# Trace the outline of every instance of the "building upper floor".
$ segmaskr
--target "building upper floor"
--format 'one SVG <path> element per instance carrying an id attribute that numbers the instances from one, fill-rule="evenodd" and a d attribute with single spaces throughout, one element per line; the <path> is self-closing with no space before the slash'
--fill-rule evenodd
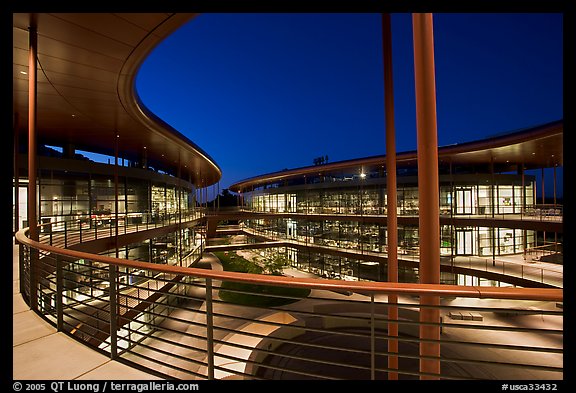
<path id="1" fill-rule="evenodd" d="M 482 140 L 444 146 L 438 148 L 439 170 L 440 182 L 452 182 L 457 176 L 461 180 L 470 176 L 485 176 L 485 182 L 495 183 L 495 176 L 506 174 L 517 174 L 519 181 L 526 172 L 545 168 L 563 167 L 563 119 L 533 127 L 486 138 Z M 385 184 L 386 170 L 386 155 L 380 155 L 285 170 L 257 176 L 237 182 L 229 188 L 234 192 L 245 193 L 274 188 L 282 188 L 296 186 L 300 188 L 308 188 L 312 185 L 322 183 L 321 188 L 328 188 L 330 183 L 336 183 L 332 187 L 347 187 L 355 185 L 369 185 L 375 183 Z M 396 154 L 396 165 L 398 184 L 417 183 L 418 169 L 417 151 L 409 151 Z"/>
<path id="2" fill-rule="evenodd" d="M 159 43 L 178 28 L 194 18 L 196 14 L 184 13 L 13 13 L 13 107 L 15 152 L 19 152 L 19 145 L 27 145 L 30 118 L 34 118 L 33 128 L 38 145 L 60 146 L 68 157 L 73 158 L 76 150 L 97 153 L 128 161 L 142 168 L 152 167 L 161 172 L 184 179 L 198 187 L 205 187 L 216 183 L 221 177 L 221 169 L 207 153 L 181 133 L 149 111 L 141 101 L 135 89 L 137 71 L 144 60 Z"/>

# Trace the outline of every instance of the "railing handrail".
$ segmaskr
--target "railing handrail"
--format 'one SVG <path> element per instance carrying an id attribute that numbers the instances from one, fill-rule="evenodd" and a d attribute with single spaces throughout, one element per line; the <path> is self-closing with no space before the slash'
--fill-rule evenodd
<path id="1" fill-rule="evenodd" d="M 415 296 L 435 296 L 508 299 L 524 300 L 563 301 L 563 290 L 552 288 L 530 288 L 467 286 L 444 284 L 432 284 L 334 280 L 330 279 L 301 278 L 244 273 L 224 271 L 215 271 L 204 269 L 171 265 L 164 265 L 147 262 L 122 259 L 52 246 L 27 238 L 28 228 L 23 228 L 14 235 L 17 241 L 33 248 L 60 255 L 78 259 L 86 259 L 107 264 L 131 268 L 150 270 L 163 273 L 221 280 L 242 282 L 255 284 L 285 286 L 339 291 L 366 292 Z"/>

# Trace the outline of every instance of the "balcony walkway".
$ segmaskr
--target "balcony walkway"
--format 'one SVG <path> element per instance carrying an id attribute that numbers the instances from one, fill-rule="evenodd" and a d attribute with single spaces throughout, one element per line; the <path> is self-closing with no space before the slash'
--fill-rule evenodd
<path id="1" fill-rule="evenodd" d="M 475 271 L 492 273 L 496 275 L 505 275 L 547 285 L 558 288 L 563 288 L 563 264 L 550 263 L 530 255 L 525 257 L 521 253 L 508 255 L 496 256 L 493 262 L 492 256 L 441 256 L 441 265 L 469 269 L 472 276 Z M 238 230 L 249 235 L 259 236 L 268 238 L 268 241 L 257 243 L 247 243 L 243 244 L 235 243 L 227 245 L 210 245 L 206 247 L 206 251 L 211 251 L 273 247 L 282 247 L 286 246 L 314 248 L 316 252 L 324 251 L 328 253 L 336 251 L 345 254 L 349 254 L 351 258 L 362 260 L 367 257 L 386 258 L 387 252 L 375 252 L 350 248 L 343 248 L 296 240 L 280 238 L 274 234 L 259 232 L 245 227 Z M 419 256 L 399 253 L 398 259 L 418 264 Z"/>
<path id="2" fill-rule="evenodd" d="M 18 246 L 13 245 L 13 380 L 160 380 L 160 378 L 118 362 L 89 348 L 60 332 L 37 315 L 25 304 L 19 291 Z M 535 320 L 538 324 L 550 324 L 554 327 L 561 326 L 555 318 L 535 318 L 529 317 L 532 324 Z M 482 301 L 478 299 L 453 299 L 454 302 L 473 305 Z M 293 270 L 289 274 L 296 276 L 309 274 Z M 538 307 L 550 307 L 554 308 L 554 304 L 546 305 L 536 302 Z M 538 380 L 539 375 L 533 374 L 533 378 Z M 548 265 L 544 262 L 537 262 L 541 265 Z M 246 354 L 234 354 L 241 357 Z M 543 379 L 550 376 L 542 375 Z M 506 378 L 500 375 L 495 377 Z M 556 268 L 560 266 L 551 264 Z"/>

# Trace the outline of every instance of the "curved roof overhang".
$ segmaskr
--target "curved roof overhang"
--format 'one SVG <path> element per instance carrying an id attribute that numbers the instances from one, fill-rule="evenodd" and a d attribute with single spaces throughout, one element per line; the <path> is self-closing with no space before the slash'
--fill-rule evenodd
<path id="1" fill-rule="evenodd" d="M 13 17 L 13 106 L 15 127 L 24 139 L 28 131 L 28 77 L 29 27 L 35 25 L 37 30 L 37 134 L 38 142 L 56 146 L 70 145 L 77 149 L 114 156 L 116 139 L 118 143 L 119 157 L 137 161 L 145 157 L 150 166 L 176 175 L 201 187 L 217 183 L 221 177 L 221 170 L 210 156 L 186 137 L 153 114 L 141 103 L 135 88 L 137 71 L 144 60 L 159 43 L 178 28 L 193 18 L 196 14 L 164 13 L 81 13 L 39 14 L 15 13 Z"/>
<path id="2" fill-rule="evenodd" d="M 563 165 L 563 119 L 531 128 L 505 134 L 476 141 L 439 147 L 438 156 L 440 163 L 458 165 L 487 166 L 494 164 L 495 171 L 504 172 L 514 170 L 520 165 L 527 169 L 545 168 Z M 271 173 L 250 178 L 233 184 L 230 189 L 236 192 L 269 183 L 305 176 L 313 176 L 361 167 L 367 170 L 374 167 L 385 167 L 386 161 L 386 155 L 341 161 L 322 165 L 304 167 Z M 397 154 L 397 164 L 405 167 L 417 165 L 417 151 L 410 151 Z"/>

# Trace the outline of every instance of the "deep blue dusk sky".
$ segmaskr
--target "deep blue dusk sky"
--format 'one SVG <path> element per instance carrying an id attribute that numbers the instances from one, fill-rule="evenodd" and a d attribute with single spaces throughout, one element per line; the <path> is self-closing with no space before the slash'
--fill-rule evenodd
<path id="1" fill-rule="evenodd" d="M 376 155 L 385 153 L 381 16 L 377 14 L 344 13 L 312 14 L 238 14 L 215 13 L 198 15 L 159 45 L 144 63 L 137 77 L 137 91 L 148 108 L 207 152 L 223 170 L 220 190 L 246 178 L 283 169 L 312 165 L 315 157 L 328 155 L 330 162 Z M 563 118 L 563 22 L 561 14 L 473 14 L 434 14 L 434 29 L 439 145 L 462 143 Z M 411 14 L 392 14 L 392 21 L 397 152 L 416 149 L 412 30 Z"/>

